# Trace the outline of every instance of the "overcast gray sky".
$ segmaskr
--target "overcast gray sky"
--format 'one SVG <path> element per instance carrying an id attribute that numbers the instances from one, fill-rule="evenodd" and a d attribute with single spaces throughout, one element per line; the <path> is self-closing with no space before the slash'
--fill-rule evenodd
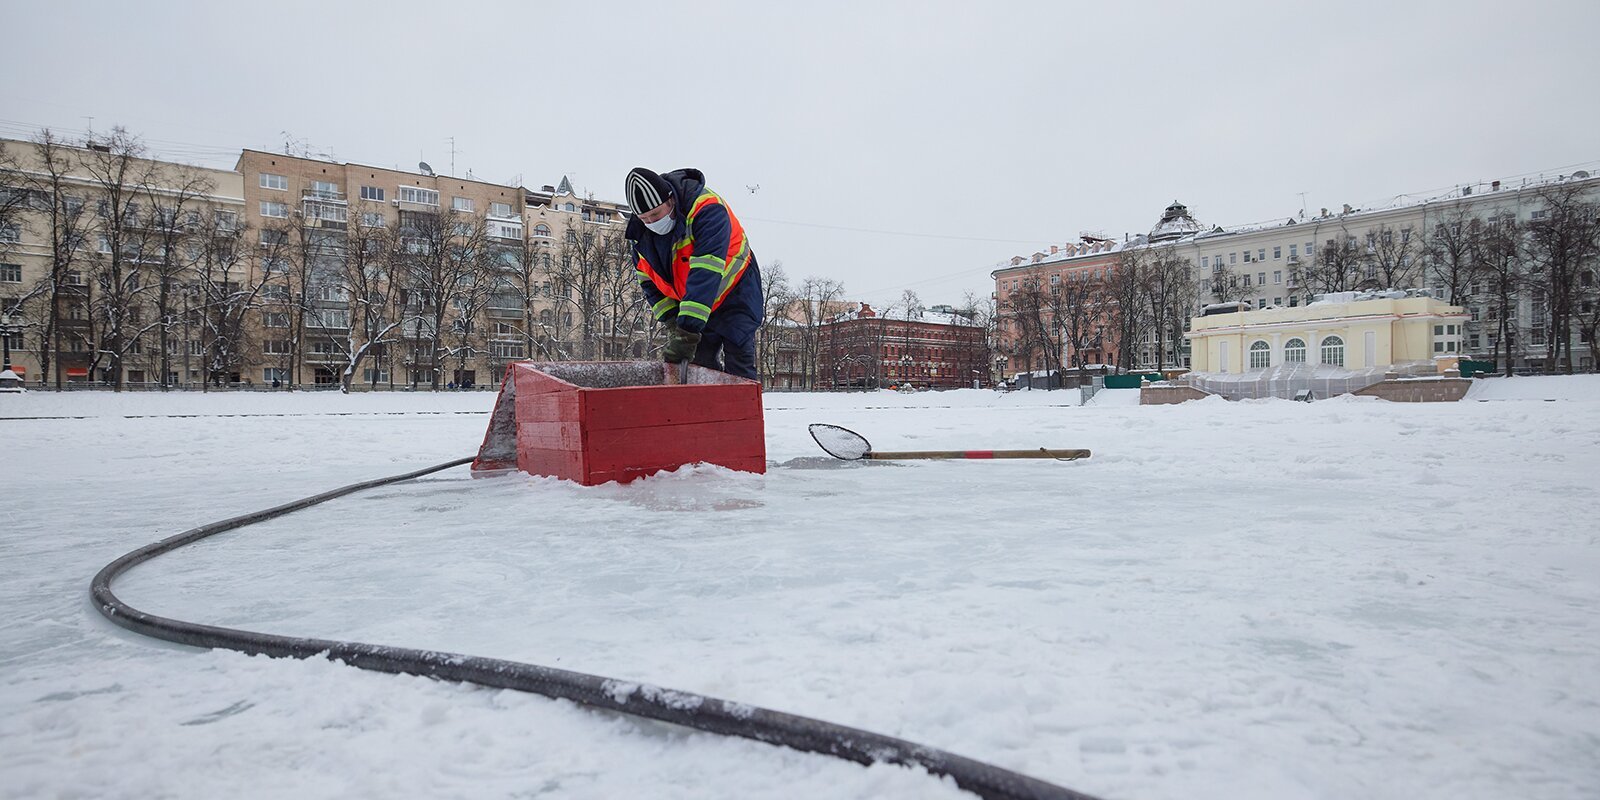
<path id="1" fill-rule="evenodd" d="M 1302 206 L 1374 205 L 1467 182 L 1596 166 L 1599 155 L 1600 2 L 1232 2 L 1188 3 L 944 2 L 410 2 L 13 2 L 0 14 L 8 30 L 0 56 L 0 133 L 15 137 L 40 124 L 71 132 L 122 124 L 173 158 L 230 167 L 239 146 L 282 150 L 286 132 L 341 160 L 414 169 L 419 158 L 447 173 L 455 136 L 455 173 L 539 187 L 569 174 L 578 190 L 616 201 L 627 168 L 699 166 L 744 221 L 762 264 L 781 261 L 792 279 L 817 274 L 842 279 L 852 297 L 884 303 L 911 287 L 930 305 L 993 289 L 988 273 L 997 262 L 1095 229 L 1115 236 L 1150 228 L 1169 201 L 1182 200 L 1203 223 L 1228 226 L 1287 217 Z"/>

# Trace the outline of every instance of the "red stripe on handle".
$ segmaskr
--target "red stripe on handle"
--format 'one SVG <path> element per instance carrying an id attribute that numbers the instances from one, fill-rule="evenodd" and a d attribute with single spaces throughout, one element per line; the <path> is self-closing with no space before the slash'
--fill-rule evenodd
<path id="1" fill-rule="evenodd" d="M 982 451 L 964 451 L 963 457 L 969 459 L 994 459 L 994 451 L 990 450 L 984 450 Z"/>

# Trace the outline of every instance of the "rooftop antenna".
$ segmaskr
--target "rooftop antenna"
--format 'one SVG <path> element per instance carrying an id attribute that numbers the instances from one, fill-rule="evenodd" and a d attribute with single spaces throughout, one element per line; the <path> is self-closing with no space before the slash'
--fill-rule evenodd
<path id="1" fill-rule="evenodd" d="M 1301 216 L 1303 219 L 1306 215 L 1306 207 L 1305 198 L 1307 193 L 1303 191 L 1298 193 L 1302 200 L 1302 205 Z"/>
<path id="2" fill-rule="evenodd" d="M 450 144 L 451 165 L 450 175 L 454 176 L 456 173 L 456 162 L 455 158 L 458 152 L 455 146 L 455 137 L 452 136 L 447 138 Z"/>
<path id="3" fill-rule="evenodd" d="M 760 188 L 759 184 L 755 185 L 747 185 L 746 189 L 747 188 L 751 194 L 757 193 Z"/>
<path id="4" fill-rule="evenodd" d="M 94 132 L 93 125 L 94 116 L 85 116 L 81 118 L 87 119 L 88 127 L 87 131 L 91 139 Z"/>

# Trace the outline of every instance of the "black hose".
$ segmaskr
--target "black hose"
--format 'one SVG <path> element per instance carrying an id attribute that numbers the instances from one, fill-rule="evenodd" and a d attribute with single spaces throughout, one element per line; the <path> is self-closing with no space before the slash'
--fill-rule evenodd
<path id="1" fill-rule="evenodd" d="M 265 521 L 363 490 L 413 479 L 473 461 L 463 458 L 408 473 L 353 484 L 257 512 L 203 525 L 125 554 L 100 570 L 93 580 L 90 593 L 99 611 L 114 623 L 137 633 L 196 647 L 227 649 L 276 657 L 310 658 L 319 656 L 368 670 L 416 675 L 534 693 L 719 734 L 737 736 L 867 764 L 880 762 L 921 766 L 934 775 L 949 775 L 960 788 L 991 800 L 1091 800 L 1095 798 L 1027 776 L 924 745 L 814 719 L 690 693 L 531 664 L 474 656 L 343 641 L 290 637 L 200 624 L 151 615 L 123 603 L 110 589 L 115 578 L 133 566 L 212 535 Z"/>

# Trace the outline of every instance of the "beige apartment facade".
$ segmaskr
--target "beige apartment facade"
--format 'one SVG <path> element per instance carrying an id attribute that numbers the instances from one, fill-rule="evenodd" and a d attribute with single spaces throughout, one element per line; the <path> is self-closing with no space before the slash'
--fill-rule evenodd
<path id="1" fill-rule="evenodd" d="M 0 187 L 11 209 L 0 229 L 0 321 L 7 325 L 12 368 L 29 386 L 112 385 L 200 383 L 218 361 L 209 332 L 216 320 L 206 310 L 242 270 L 237 257 L 245 215 L 240 174 L 149 159 L 135 141 L 117 131 L 80 147 L 42 138 L 38 141 L 0 140 Z"/>
<path id="2" fill-rule="evenodd" d="M 255 230 L 252 280 L 262 289 L 253 327 L 260 363 L 243 378 L 269 385 L 340 386 L 348 372 L 350 388 L 431 388 L 480 385 L 496 379 L 494 363 L 520 359 L 519 348 L 500 343 L 521 341 L 526 326 L 492 324 L 488 309 L 525 283 L 526 235 L 523 188 L 467 179 L 314 159 L 246 149 L 236 165 L 244 188 L 246 212 Z M 472 250 L 472 264 L 452 249 Z"/>
<path id="3" fill-rule="evenodd" d="M 17 371 L 30 386 L 44 386 L 47 366 L 62 383 L 140 388 L 163 387 L 345 388 L 358 389 L 491 388 L 512 360 L 645 357 L 656 344 L 624 234 L 629 208 L 576 192 L 567 180 L 540 189 L 253 150 L 242 150 L 234 170 L 203 169 L 146 158 L 126 158 L 129 186 L 112 186 L 109 203 L 101 203 L 106 167 L 83 169 L 122 151 L 143 153 L 135 138 L 125 136 L 108 149 L 51 145 L 54 180 L 33 142 L 3 141 L 0 175 L 0 207 L 0 310 Z M 61 206 L 71 206 L 71 224 L 51 223 Z M 78 242 L 62 256 L 61 241 Z"/>

